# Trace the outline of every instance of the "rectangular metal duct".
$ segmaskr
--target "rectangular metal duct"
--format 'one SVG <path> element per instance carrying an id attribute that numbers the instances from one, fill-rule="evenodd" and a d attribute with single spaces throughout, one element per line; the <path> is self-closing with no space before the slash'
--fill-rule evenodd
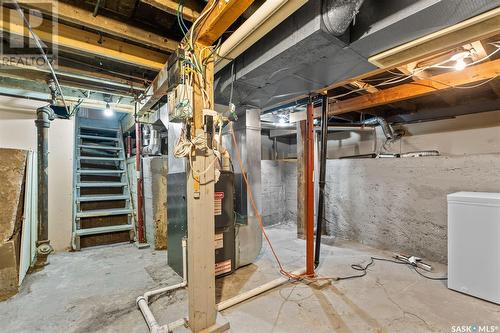
<path id="1" fill-rule="evenodd" d="M 343 36 L 336 37 L 329 33 L 323 20 L 322 7 L 325 1 L 331 2 L 336 0 L 308 1 L 309 2 L 279 25 L 235 60 L 234 67 L 234 89 L 232 102 L 239 107 L 266 109 L 321 89 L 331 84 L 363 74 L 377 68 L 368 62 L 368 58 L 381 52 L 442 29 L 499 6 L 500 0 L 366 0 L 361 7 L 354 24 Z M 231 93 L 232 66 L 228 65 L 215 76 L 215 93 L 217 104 L 228 104 Z"/>

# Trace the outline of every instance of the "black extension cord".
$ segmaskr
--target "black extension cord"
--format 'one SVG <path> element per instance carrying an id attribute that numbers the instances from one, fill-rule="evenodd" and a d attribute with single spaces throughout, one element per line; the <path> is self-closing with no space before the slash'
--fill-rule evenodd
<path id="1" fill-rule="evenodd" d="M 364 266 L 360 264 L 352 264 L 351 267 L 354 270 L 363 272 L 361 274 L 342 277 L 335 278 L 338 280 L 346 280 L 350 279 L 363 277 L 367 274 L 367 270 L 370 266 L 374 265 L 375 261 L 383 261 L 398 264 L 411 266 L 419 275 L 427 279 L 432 280 L 440 280 L 442 281 L 447 280 L 447 277 L 434 277 L 428 276 L 419 271 L 419 267 L 414 264 L 397 260 L 387 259 L 384 258 L 370 257 L 370 262 Z"/>

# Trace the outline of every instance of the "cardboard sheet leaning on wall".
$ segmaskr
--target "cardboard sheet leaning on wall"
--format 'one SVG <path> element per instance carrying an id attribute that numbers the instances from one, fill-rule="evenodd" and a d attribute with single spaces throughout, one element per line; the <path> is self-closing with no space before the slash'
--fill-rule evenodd
<path id="1" fill-rule="evenodd" d="M 0 252 L 0 300 L 6 299 L 16 294 L 18 290 L 19 278 L 20 245 L 24 200 L 24 188 L 26 161 L 28 152 L 24 150 L 8 149 L 0 148 Z"/>

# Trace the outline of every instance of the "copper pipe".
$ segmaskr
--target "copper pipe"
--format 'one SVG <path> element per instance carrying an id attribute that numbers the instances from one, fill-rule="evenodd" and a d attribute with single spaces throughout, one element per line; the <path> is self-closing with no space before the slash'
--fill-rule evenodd
<path id="1" fill-rule="evenodd" d="M 141 126 L 137 121 L 135 126 L 136 134 L 136 165 L 137 187 L 137 232 L 138 234 L 137 239 L 139 244 L 144 243 L 144 236 L 143 227 L 144 223 L 143 218 L 143 193 L 141 163 L 141 153 L 142 149 L 141 136 Z"/>
<path id="2" fill-rule="evenodd" d="M 307 106 L 306 135 L 306 150 L 305 154 L 306 160 L 306 275 L 310 276 L 314 276 L 314 179 L 313 181 L 314 168 L 314 107 L 313 103 L 309 103 Z"/>

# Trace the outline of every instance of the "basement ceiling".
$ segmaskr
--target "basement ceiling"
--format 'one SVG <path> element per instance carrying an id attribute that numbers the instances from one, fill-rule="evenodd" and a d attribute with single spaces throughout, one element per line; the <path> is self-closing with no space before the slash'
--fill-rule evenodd
<path id="1" fill-rule="evenodd" d="M 468 19 L 499 6 L 500 0 L 422 0 L 418 1 L 366 0 L 361 8 L 353 26 L 342 36 L 336 37 L 326 31 L 322 16 L 321 1 L 310 1 L 235 60 L 234 67 L 234 86 L 233 101 L 239 108 L 256 108 L 265 110 L 306 96 L 310 93 L 377 69 L 367 59 L 373 55 Z M 227 66 L 216 75 L 216 102 L 220 104 L 228 104 L 232 85 L 231 66 Z"/>

